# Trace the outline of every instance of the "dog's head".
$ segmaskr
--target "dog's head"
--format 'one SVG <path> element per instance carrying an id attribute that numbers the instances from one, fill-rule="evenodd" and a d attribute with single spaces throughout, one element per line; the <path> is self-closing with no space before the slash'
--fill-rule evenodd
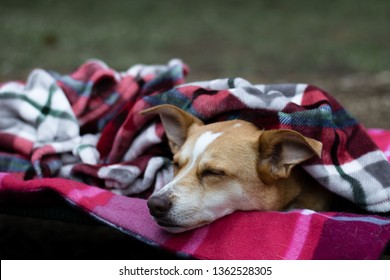
<path id="1" fill-rule="evenodd" d="M 202 121 L 180 109 L 171 105 L 161 105 L 143 111 L 142 114 L 159 114 L 166 132 L 173 155 L 174 179 L 159 191 L 151 196 L 147 203 L 151 213 L 159 225 L 170 232 L 180 232 L 204 225 L 237 210 L 280 210 L 287 206 L 289 202 L 297 196 L 300 190 L 286 186 L 281 186 L 278 181 L 288 178 L 294 166 L 316 155 L 320 156 L 322 144 L 315 140 L 307 138 L 296 132 L 289 130 L 276 130 L 262 131 L 249 122 L 238 120 L 220 122 L 204 125 Z"/>

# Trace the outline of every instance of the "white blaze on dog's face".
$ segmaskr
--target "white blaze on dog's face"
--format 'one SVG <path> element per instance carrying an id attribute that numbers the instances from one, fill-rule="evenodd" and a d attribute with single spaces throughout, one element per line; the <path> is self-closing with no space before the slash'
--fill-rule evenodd
<path id="1" fill-rule="evenodd" d="M 262 137 L 263 132 L 249 122 L 238 120 L 219 122 L 205 125 L 198 119 L 171 105 L 161 105 L 145 111 L 142 114 L 156 113 L 160 114 L 174 157 L 174 179 L 151 197 L 148 201 L 149 210 L 159 225 L 170 232 L 180 232 L 204 225 L 237 210 L 280 210 L 287 199 L 280 188 L 273 185 L 272 181 L 277 178 L 288 177 L 292 167 L 302 155 L 306 159 L 315 154 L 309 149 L 302 149 L 301 145 L 293 145 L 294 150 L 299 150 L 283 162 L 276 159 L 276 155 L 269 151 L 279 149 L 278 158 L 287 151 L 288 147 L 284 148 L 277 143 L 272 143 L 274 137 Z M 268 149 L 263 147 L 263 153 L 268 155 L 264 157 L 259 156 L 259 152 L 262 148 L 259 144 L 261 137 L 267 142 Z M 289 136 L 298 138 L 301 136 Z"/>

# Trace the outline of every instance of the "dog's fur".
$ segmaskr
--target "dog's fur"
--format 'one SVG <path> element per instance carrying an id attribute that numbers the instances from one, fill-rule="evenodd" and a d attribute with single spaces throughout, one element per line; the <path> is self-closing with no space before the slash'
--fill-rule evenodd
<path id="1" fill-rule="evenodd" d="M 297 165 L 302 162 L 314 156 L 321 157 L 322 144 L 314 139 L 307 138 L 297 132 L 290 130 L 260 130 L 251 123 L 241 120 L 218 122 L 204 125 L 202 121 L 180 109 L 171 105 L 161 105 L 143 111 L 142 115 L 153 114 L 159 114 L 166 132 L 173 155 L 174 177 L 172 181 L 150 197 L 148 201 L 150 212 L 160 226 L 171 232 L 180 232 L 204 225 L 237 210 L 283 210 L 297 208 L 309 208 L 317 211 L 328 210 L 332 194 L 321 186 Z"/>

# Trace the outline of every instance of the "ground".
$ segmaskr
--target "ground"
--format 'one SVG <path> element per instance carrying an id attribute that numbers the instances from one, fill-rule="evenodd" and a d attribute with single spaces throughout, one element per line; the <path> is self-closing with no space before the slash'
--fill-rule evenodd
<path id="1" fill-rule="evenodd" d="M 174 57 L 182 58 L 192 69 L 187 81 L 240 76 L 254 83 L 268 83 L 299 82 L 315 84 L 333 95 L 360 121 L 367 127 L 390 128 L 390 1 L 384 0 L 363 1 L 357 0 L 311 1 L 299 0 L 293 1 L 271 0 L 257 1 L 217 0 L 179 1 L 136 1 L 118 0 L 104 1 L 2 0 L 0 4 L 0 82 L 25 79 L 30 71 L 37 67 L 68 73 L 89 58 L 99 58 L 117 70 L 125 70 L 136 63 L 161 64 Z M 126 236 L 112 229 L 90 226 L 12 217 L 2 215 L 0 219 L 0 237 L 1 257 L 24 258 L 66 256 L 80 258 L 97 255 L 91 249 L 89 255 L 81 253 L 98 246 L 121 249 L 121 245 L 128 241 L 130 249 L 133 244 Z M 42 239 L 48 250 L 42 249 Z M 30 244 L 41 244 L 34 248 Z"/>

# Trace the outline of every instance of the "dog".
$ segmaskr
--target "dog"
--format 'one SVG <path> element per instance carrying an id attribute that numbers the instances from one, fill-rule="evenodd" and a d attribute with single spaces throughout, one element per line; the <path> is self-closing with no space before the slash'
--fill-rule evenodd
<path id="1" fill-rule="evenodd" d="M 318 183 L 298 165 L 313 157 L 321 157 L 322 143 L 291 130 L 261 130 L 251 123 L 243 120 L 232 120 L 212 123 L 205 125 L 201 120 L 173 105 L 160 105 L 141 111 L 142 115 L 158 114 L 164 127 L 173 156 L 174 176 L 173 180 L 151 196 L 147 202 L 150 213 L 161 228 L 173 233 L 187 231 L 210 223 L 237 210 L 246 211 L 254 210 L 267 211 L 279 211 L 292 209 L 305 208 L 317 211 L 324 211 L 330 208 L 332 194 Z"/>

